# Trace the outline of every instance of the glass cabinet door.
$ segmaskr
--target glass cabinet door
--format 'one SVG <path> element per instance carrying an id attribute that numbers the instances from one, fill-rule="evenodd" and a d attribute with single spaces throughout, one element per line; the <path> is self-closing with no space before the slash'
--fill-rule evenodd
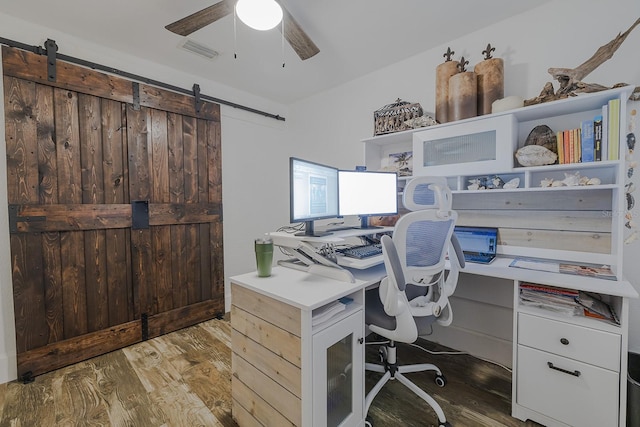
<path id="1" fill-rule="evenodd" d="M 363 315 L 361 310 L 313 335 L 313 426 L 339 427 L 359 426 L 363 419 L 364 393 L 364 372 Z"/>
<path id="2" fill-rule="evenodd" d="M 479 174 L 495 172 L 497 170 L 510 170 L 513 166 L 513 147 L 517 139 L 515 117 L 508 115 L 489 118 L 470 120 L 454 125 L 439 126 L 414 133 L 413 140 L 414 175 L 451 175 L 452 170 L 462 171 L 469 174 Z"/>

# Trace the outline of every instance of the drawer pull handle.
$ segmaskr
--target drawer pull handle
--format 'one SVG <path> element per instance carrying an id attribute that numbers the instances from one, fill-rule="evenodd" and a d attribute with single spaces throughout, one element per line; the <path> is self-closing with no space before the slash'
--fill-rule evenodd
<path id="1" fill-rule="evenodd" d="M 569 344 L 569 340 L 565 338 L 561 338 L 560 341 L 563 345 L 567 345 Z"/>
<path id="2" fill-rule="evenodd" d="M 554 366 L 552 362 L 547 362 L 549 368 L 568 374 L 573 376 L 578 377 L 581 375 L 580 371 L 576 370 L 572 371 L 574 372 L 565 369 Z"/>

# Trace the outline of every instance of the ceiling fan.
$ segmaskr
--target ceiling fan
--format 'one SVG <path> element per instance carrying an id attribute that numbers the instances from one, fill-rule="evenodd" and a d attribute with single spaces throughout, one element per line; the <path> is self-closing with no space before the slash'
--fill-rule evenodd
<path id="1" fill-rule="evenodd" d="M 186 36 L 232 13 L 235 5 L 235 0 L 222 0 L 217 3 L 170 24 L 165 27 L 168 30 L 179 35 Z M 284 28 L 284 37 L 301 59 L 305 60 L 312 57 L 318 53 L 319 49 L 288 11 L 282 3 L 280 3 L 283 12 Z"/>

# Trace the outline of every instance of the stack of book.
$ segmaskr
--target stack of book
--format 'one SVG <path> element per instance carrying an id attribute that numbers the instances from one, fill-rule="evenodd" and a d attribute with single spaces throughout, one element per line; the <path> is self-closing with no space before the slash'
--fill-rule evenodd
<path id="1" fill-rule="evenodd" d="M 537 307 L 567 315 L 588 317 L 602 320 L 619 325 L 619 320 L 613 308 L 596 295 L 587 292 L 544 285 L 522 282 L 519 287 L 520 294 L 519 297 L 521 305 Z"/>
<path id="2" fill-rule="evenodd" d="M 601 113 L 591 119 L 580 122 L 580 127 L 556 132 L 558 163 L 563 164 L 583 162 L 588 162 L 619 159 L 620 117 L 620 99 L 614 99 L 603 105 Z"/>

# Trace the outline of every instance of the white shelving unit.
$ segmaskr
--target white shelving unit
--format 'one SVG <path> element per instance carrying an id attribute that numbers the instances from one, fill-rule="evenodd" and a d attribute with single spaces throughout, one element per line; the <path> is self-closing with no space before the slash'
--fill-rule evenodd
<path id="1" fill-rule="evenodd" d="M 548 426 L 625 426 L 629 298 L 638 298 L 637 291 L 622 277 L 624 216 L 626 211 L 625 164 L 626 143 L 621 131 L 619 160 L 530 167 L 520 167 L 513 156 L 535 126 L 545 124 L 555 131 L 579 127 L 581 121 L 595 118 L 610 99 L 620 99 L 620 128 L 625 130 L 626 102 L 633 88 L 623 87 L 499 113 L 363 140 L 367 169 L 377 170 L 391 153 L 413 151 L 413 174 L 445 176 L 453 192 L 453 207 L 459 214 L 458 224 L 499 227 L 498 259 L 493 265 L 467 268 L 466 273 L 512 279 L 514 288 L 512 415 L 522 420 L 531 419 Z M 521 305 L 519 299 L 519 286 L 522 281 L 596 292 L 615 309 L 620 319 L 620 325 L 607 324 L 600 320 L 580 317 L 561 316 L 553 312 Z M 520 256 L 571 262 L 609 264 L 616 275 L 617 281 L 532 271 L 510 271 L 508 258 Z M 542 188 L 539 183 L 544 179 L 563 180 L 565 175 L 577 173 L 583 176 L 600 178 L 600 185 Z M 499 176 L 506 182 L 519 177 L 519 187 L 510 189 L 468 190 L 469 180 L 490 177 Z M 472 140 L 479 134 L 477 146 Z"/>
<path id="2" fill-rule="evenodd" d="M 498 211 L 499 206 L 519 211 L 515 220 L 520 224 L 499 222 L 495 225 L 505 228 L 499 251 L 507 255 L 536 256 L 543 257 L 547 247 L 534 248 L 528 247 L 524 237 L 516 238 L 514 243 L 507 241 L 508 234 L 515 235 L 529 219 L 537 215 L 536 211 L 568 211 L 569 215 L 558 215 L 558 224 L 550 224 L 548 230 L 572 231 L 564 237 L 575 246 L 562 251 L 563 259 L 578 262 L 599 262 L 611 264 L 621 279 L 622 265 L 622 238 L 626 206 L 624 182 L 625 173 L 624 152 L 626 145 L 621 134 L 619 160 L 530 167 L 520 167 L 517 163 L 514 154 L 535 126 L 545 123 L 555 131 L 578 127 L 581 121 L 595 117 L 610 99 L 621 98 L 620 114 L 622 130 L 626 116 L 626 101 L 632 91 L 632 87 L 623 87 L 507 111 L 403 132 L 363 139 L 366 169 L 377 170 L 385 159 L 392 153 L 412 151 L 414 175 L 436 175 L 446 177 L 454 195 L 454 208 L 461 214 L 458 223 L 472 225 L 478 221 L 472 218 L 473 206 L 486 211 L 491 204 Z M 438 164 L 438 159 L 424 159 L 425 153 L 435 151 L 424 148 L 436 141 L 452 139 L 444 150 L 473 146 L 465 137 L 495 131 L 493 139 L 494 146 L 492 159 L 481 158 L 487 151 L 468 155 L 459 154 L 464 160 L 459 163 L 451 163 L 452 155 L 442 154 L 444 164 Z M 585 221 L 573 231 L 570 216 L 579 211 L 593 213 L 592 223 L 600 212 L 608 224 L 605 231 L 598 230 L 603 238 L 595 245 L 585 244 L 583 233 L 589 232 Z M 498 175 L 506 182 L 513 178 L 520 178 L 519 187 L 514 189 L 467 190 L 471 179 L 492 177 Z M 565 175 L 577 172 L 582 176 L 600 178 L 601 184 L 588 186 L 540 187 L 542 179 L 563 180 Z M 583 250 L 591 245 L 593 252 Z M 461 138 L 460 144 L 456 145 L 457 137 Z M 563 228 L 562 222 L 566 222 L 568 226 Z M 535 202 L 536 206 L 525 206 Z M 473 155 L 480 157 L 474 161 Z"/>

